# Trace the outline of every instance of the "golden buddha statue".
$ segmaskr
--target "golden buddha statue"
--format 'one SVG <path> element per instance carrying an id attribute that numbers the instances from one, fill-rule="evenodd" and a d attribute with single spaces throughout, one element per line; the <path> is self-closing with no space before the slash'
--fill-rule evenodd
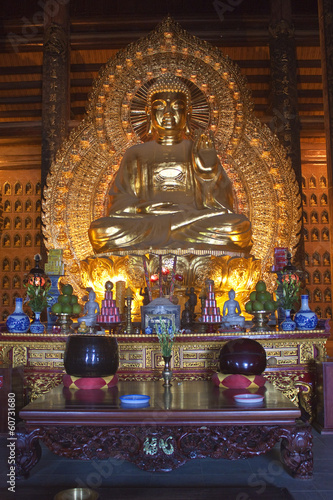
<path id="1" fill-rule="evenodd" d="M 109 193 L 108 216 L 93 221 L 89 230 L 89 238 L 96 253 L 113 252 L 120 250 L 170 249 L 203 250 L 211 249 L 234 252 L 249 253 L 252 245 L 250 221 L 243 214 L 236 214 L 233 210 L 232 186 L 218 159 L 214 146 L 212 134 L 199 134 L 194 141 L 188 139 L 191 110 L 191 97 L 189 89 L 183 81 L 174 76 L 165 75 L 157 79 L 148 90 L 146 112 L 149 123 L 149 135 L 153 140 L 130 147 L 125 153 Z"/>

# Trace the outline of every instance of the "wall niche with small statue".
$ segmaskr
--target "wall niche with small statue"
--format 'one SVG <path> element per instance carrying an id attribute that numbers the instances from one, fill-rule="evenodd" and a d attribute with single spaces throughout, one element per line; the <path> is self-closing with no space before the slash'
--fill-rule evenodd
<path id="1" fill-rule="evenodd" d="M 30 169 L 32 170 L 0 171 L 0 188 L 4 210 L 3 217 L 3 230 L 0 240 L 0 268 L 2 272 L 0 283 L 0 321 L 5 321 L 7 316 L 13 312 L 16 297 L 23 297 L 25 293 L 23 285 L 24 278 L 33 266 L 35 254 L 40 253 L 42 237 L 41 230 L 41 186 L 39 169 Z"/>

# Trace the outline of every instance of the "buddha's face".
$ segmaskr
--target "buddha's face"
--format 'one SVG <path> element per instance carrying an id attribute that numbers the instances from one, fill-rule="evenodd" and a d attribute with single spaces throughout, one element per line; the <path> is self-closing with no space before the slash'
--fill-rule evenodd
<path id="1" fill-rule="evenodd" d="M 160 137 L 167 136 L 172 137 L 182 132 L 186 128 L 187 106 L 186 95 L 181 92 L 158 92 L 152 95 L 151 116 L 152 128 L 155 129 Z"/>

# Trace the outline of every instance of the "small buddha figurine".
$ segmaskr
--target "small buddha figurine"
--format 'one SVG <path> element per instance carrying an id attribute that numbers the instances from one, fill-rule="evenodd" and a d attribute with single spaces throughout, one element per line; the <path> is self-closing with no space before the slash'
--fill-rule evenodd
<path id="1" fill-rule="evenodd" d="M 98 302 L 96 300 L 96 296 L 95 291 L 91 289 L 89 292 L 89 296 L 88 300 L 84 306 L 84 316 L 83 316 L 77 319 L 78 323 L 85 322 L 85 323 L 87 327 L 93 326 L 96 324 L 97 318 L 98 315 L 100 310 Z"/>
<path id="2" fill-rule="evenodd" d="M 146 287 L 144 287 L 144 291 L 142 291 L 142 286 L 140 289 L 140 296 L 144 297 L 143 298 L 143 300 L 142 305 L 145 306 L 149 304 L 150 303 L 149 296 L 148 288 Z"/>
<path id="3" fill-rule="evenodd" d="M 194 290 L 194 287 L 190 287 L 190 291 L 189 292 L 187 287 L 186 290 L 185 295 L 189 297 L 188 301 L 185 303 L 185 307 L 187 303 L 188 305 L 191 316 L 191 321 L 193 322 L 195 318 L 195 308 L 197 304 L 197 296 Z"/>
<path id="4" fill-rule="evenodd" d="M 189 329 L 190 329 L 193 324 L 192 314 L 191 314 L 189 302 L 187 301 L 185 304 L 185 308 L 182 312 L 181 320 L 181 324 L 182 328 Z"/>
<path id="5" fill-rule="evenodd" d="M 239 314 L 241 314 L 241 309 L 239 304 L 237 300 L 235 300 L 235 292 L 232 288 L 228 293 L 229 299 L 224 303 L 223 310 L 222 327 L 230 327 L 234 326 L 245 327 L 245 318 Z"/>
<path id="6" fill-rule="evenodd" d="M 233 205 L 232 185 L 220 163 L 215 150 L 212 134 L 207 133 L 199 134 L 194 141 L 190 140 L 191 94 L 186 84 L 176 76 L 164 75 L 153 83 L 148 91 L 146 111 L 149 124 L 148 133 L 152 140 L 130 147 L 125 153 L 109 193 L 108 216 L 93 221 L 89 230 L 89 237 L 96 254 L 118 250 L 184 249 L 207 250 L 208 246 L 216 250 L 226 250 L 248 254 L 252 246 L 251 235 L 251 224 L 245 215 L 234 213 Z"/>

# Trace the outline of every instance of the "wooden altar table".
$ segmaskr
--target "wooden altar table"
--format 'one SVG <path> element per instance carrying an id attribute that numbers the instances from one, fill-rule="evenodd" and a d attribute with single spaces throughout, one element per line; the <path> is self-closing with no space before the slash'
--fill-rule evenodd
<path id="1" fill-rule="evenodd" d="M 266 453 L 281 439 L 281 459 L 291 474 L 299 478 L 311 478 L 313 466 L 311 426 L 298 421 L 301 411 L 269 382 L 260 390 L 264 395 L 264 401 L 258 405 L 239 405 L 234 399 L 235 390 L 222 390 L 206 380 L 174 382 L 172 388 L 164 388 L 161 381 L 119 382 L 117 386 L 106 391 L 100 390 L 87 391 L 68 389 L 60 386 L 51 390 L 22 409 L 19 416 L 25 421 L 23 428 L 17 428 L 17 477 L 25 476 L 40 458 L 39 439 L 52 451 L 61 456 L 84 460 L 116 458 L 128 460 L 146 471 L 170 471 L 192 459 L 208 457 L 215 458 L 238 459 Z M 123 408 L 118 397 L 127 394 L 144 394 L 150 396 L 150 406 L 143 408 Z"/>
<path id="2" fill-rule="evenodd" d="M 172 368 L 174 377 L 178 379 L 195 380 L 210 379 L 213 373 L 218 370 L 220 351 L 225 342 L 243 336 L 259 341 L 265 349 L 269 361 L 264 376 L 294 402 L 298 402 L 300 389 L 302 405 L 308 413 L 312 413 L 313 386 L 314 380 L 314 358 L 325 357 L 326 351 L 325 345 L 330 333 L 328 323 L 321 321 L 318 329 L 310 331 L 283 332 L 274 328 L 260 333 L 248 332 L 200 333 L 185 334 L 177 337 L 173 347 Z M 50 333 L 38 334 L 12 334 L 2 331 L 0 335 L 0 359 L 15 366 L 24 365 L 25 385 L 30 399 L 34 399 L 61 383 L 64 370 L 63 359 L 67 336 Z M 119 379 L 128 381 L 143 380 L 157 380 L 161 378 L 161 372 L 164 364 L 161 354 L 159 342 L 155 335 L 131 335 L 120 333 L 117 337 L 119 348 L 120 365 L 118 372 Z M 270 364 L 273 359 L 276 364 Z"/>

